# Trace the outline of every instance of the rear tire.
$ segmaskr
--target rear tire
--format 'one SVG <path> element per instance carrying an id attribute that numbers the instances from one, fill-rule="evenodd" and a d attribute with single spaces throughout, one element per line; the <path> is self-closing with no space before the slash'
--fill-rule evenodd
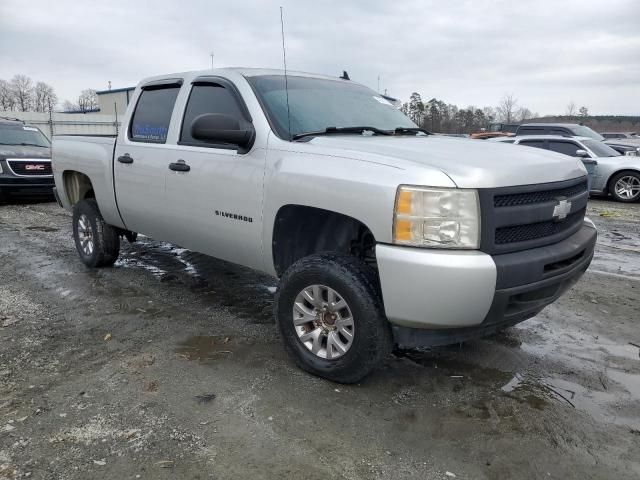
<path id="1" fill-rule="evenodd" d="M 626 203 L 636 202 L 640 200 L 640 172 L 634 171 L 623 171 L 612 177 L 609 183 L 609 191 L 615 200 Z"/>
<path id="2" fill-rule="evenodd" d="M 77 250 L 83 263 L 88 266 L 93 268 L 111 266 L 118 259 L 120 244 L 119 235 L 117 229 L 107 224 L 103 218 L 94 199 L 83 199 L 73 207 L 73 234 Z"/>
<path id="3" fill-rule="evenodd" d="M 356 383 L 370 373 L 392 349 L 392 338 L 390 328 L 384 313 L 376 271 L 356 257 L 337 253 L 324 253 L 307 256 L 293 264 L 282 276 L 274 306 L 276 321 L 286 349 L 298 366 L 309 373 L 340 383 Z"/>

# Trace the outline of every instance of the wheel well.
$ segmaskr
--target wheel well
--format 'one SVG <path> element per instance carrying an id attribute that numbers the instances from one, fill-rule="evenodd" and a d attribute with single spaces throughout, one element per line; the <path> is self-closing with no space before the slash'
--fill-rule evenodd
<path id="1" fill-rule="evenodd" d="M 376 268 L 375 251 L 376 241 L 370 229 L 361 222 L 351 217 L 331 211 L 312 207 L 297 205 L 287 205 L 280 208 L 276 216 L 272 242 L 274 267 L 279 277 L 289 266 L 299 259 L 315 253 L 332 251 L 347 253 L 361 258 Z"/>
<path id="2" fill-rule="evenodd" d="M 66 194 L 71 204 L 74 205 L 84 198 L 95 198 L 95 195 L 91 181 L 87 175 L 76 171 L 69 171 L 71 170 L 63 172 L 63 180 Z"/>
<path id="3" fill-rule="evenodd" d="M 614 178 L 623 173 L 632 173 L 638 175 L 640 175 L 640 171 L 632 169 L 622 169 L 611 174 L 607 182 L 606 188 L 606 192 L 611 193 L 612 181 L 613 183 Z"/>

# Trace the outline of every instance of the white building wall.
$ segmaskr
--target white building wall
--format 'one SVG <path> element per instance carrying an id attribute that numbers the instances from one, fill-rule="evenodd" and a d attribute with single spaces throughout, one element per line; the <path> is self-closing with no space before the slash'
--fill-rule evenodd
<path id="1" fill-rule="evenodd" d="M 90 113 L 86 114 L 78 113 L 53 113 L 50 118 L 49 113 L 28 112 L 0 111 L 0 117 L 16 118 L 24 121 L 28 124 L 37 127 L 50 139 L 53 134 L 86 134 L 115 135 L 120 125 L 120 119 L 116 124 L 116 115 L 105 115 L 101 113 Z"/>

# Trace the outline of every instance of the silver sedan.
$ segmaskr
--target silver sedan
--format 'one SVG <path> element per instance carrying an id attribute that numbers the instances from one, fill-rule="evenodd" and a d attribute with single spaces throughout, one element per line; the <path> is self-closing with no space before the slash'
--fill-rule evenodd
<path id="1" fill-rule="evenodd" d="M 571 156 L 594 160 L 596 164 L 593 169 L 589 168 L 588 162 L 584 161 L 590 173 L 591 179 L 590 191 L 595 194 L 609 194 L 615 199 L 622 202 L 635 202 L 640 200 L 640 157 L 623 155 L 604 143 L 587 137 L 568 137 L 552 135 L 502 137 L 489 140 L 497 142 L 541 148 Z"/>

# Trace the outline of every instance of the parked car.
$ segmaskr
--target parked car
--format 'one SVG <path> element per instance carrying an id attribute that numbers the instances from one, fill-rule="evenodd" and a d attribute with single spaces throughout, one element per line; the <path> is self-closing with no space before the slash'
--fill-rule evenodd
<path id="1" fill-rule="evenodd" d="M 640 145 L 633 140 L 615 139 L 607 139 L 587 126 L 578 124 L 562 123 L 528 123 L 520 125 L 516 132 L 516 136 L 531 135 L 548 135 L 579 136 L 588 137 L 599 141 L 603 141 L 620 153 L 624 155 L 640 155 Z"/>
<path id="2" fill-rule="evenodd" d="M 600 134 L 606 139 L 639 139 L 638 134 L 635 132 L 604 132 Z"/>
<path id="3" fill-rule="evenodd" d="M 80 259 L 90 267 L 110 266 L 118 259 L 120 235 L 137 232 L 281 277 L 274 304 L 275 319 L 286 348 L 300 368 L 337 382 L 356 382 L 371 371 L 395 344 L 404 347 L 450 344 L 495 332 L 538 314 L 578 280 L 591 261 L 597 234 L 592 222 L 584 217 L 589 193 L 583 164 L 537 149 L 510 149 L 488 142 L 475 142 L 426 134 L 390 103 L 368 88 L 345 79 L 290 72 L 286 80 L 281 70 L 221 69 L 147 78 L 137 86 L 117 137 L 55 136 L 53 143 L 53 168 L 60 205 L 73 213 L 73 234 Z"/>
<path id="4" fill-rule="evenodd" d="M 36 127 L 29 126 L 20 120 L 0 117 L 0 198 L 5 198 L 9 196 L 26 196 L 35 197 L 52 195 L 54 183 L 51 166 L 51 154 L 50 143 L 46 136 Z"/>
<path id="5" fill-rule="evenodd" d="M 499 132 L 506 133 L 515 134 L 517 130 L 520 125 L 519 124 L 499 123 L 496 122 L 489 124 L 487 131 L 492 132 Z"/>
<path id="6" fill-rule="evenodd" d="M 540 148 L 575 157 L 581 158 L 591 176 L 590 191 L 595 194 L 609 194 L 615 199 L 622 202 L 635 202 L 640 200 L 640 158 L 633 156 L 624 156 L 606 144 L 588 137 L 577 137 L 555 136 L 533 136 L 515 137 L 507 139 L 494 139 L 499 142 Z"/>
<path id="7" fill-rule="evenodd" d="M 505 136 L 514 136 L 519 125 L 517 124 L 495 123 L 491 123 L 487 129 L 483 129 L 482 131 L 473 133 L 470 136 L 470 138 L 475 139 L 487 139 Z"/>

